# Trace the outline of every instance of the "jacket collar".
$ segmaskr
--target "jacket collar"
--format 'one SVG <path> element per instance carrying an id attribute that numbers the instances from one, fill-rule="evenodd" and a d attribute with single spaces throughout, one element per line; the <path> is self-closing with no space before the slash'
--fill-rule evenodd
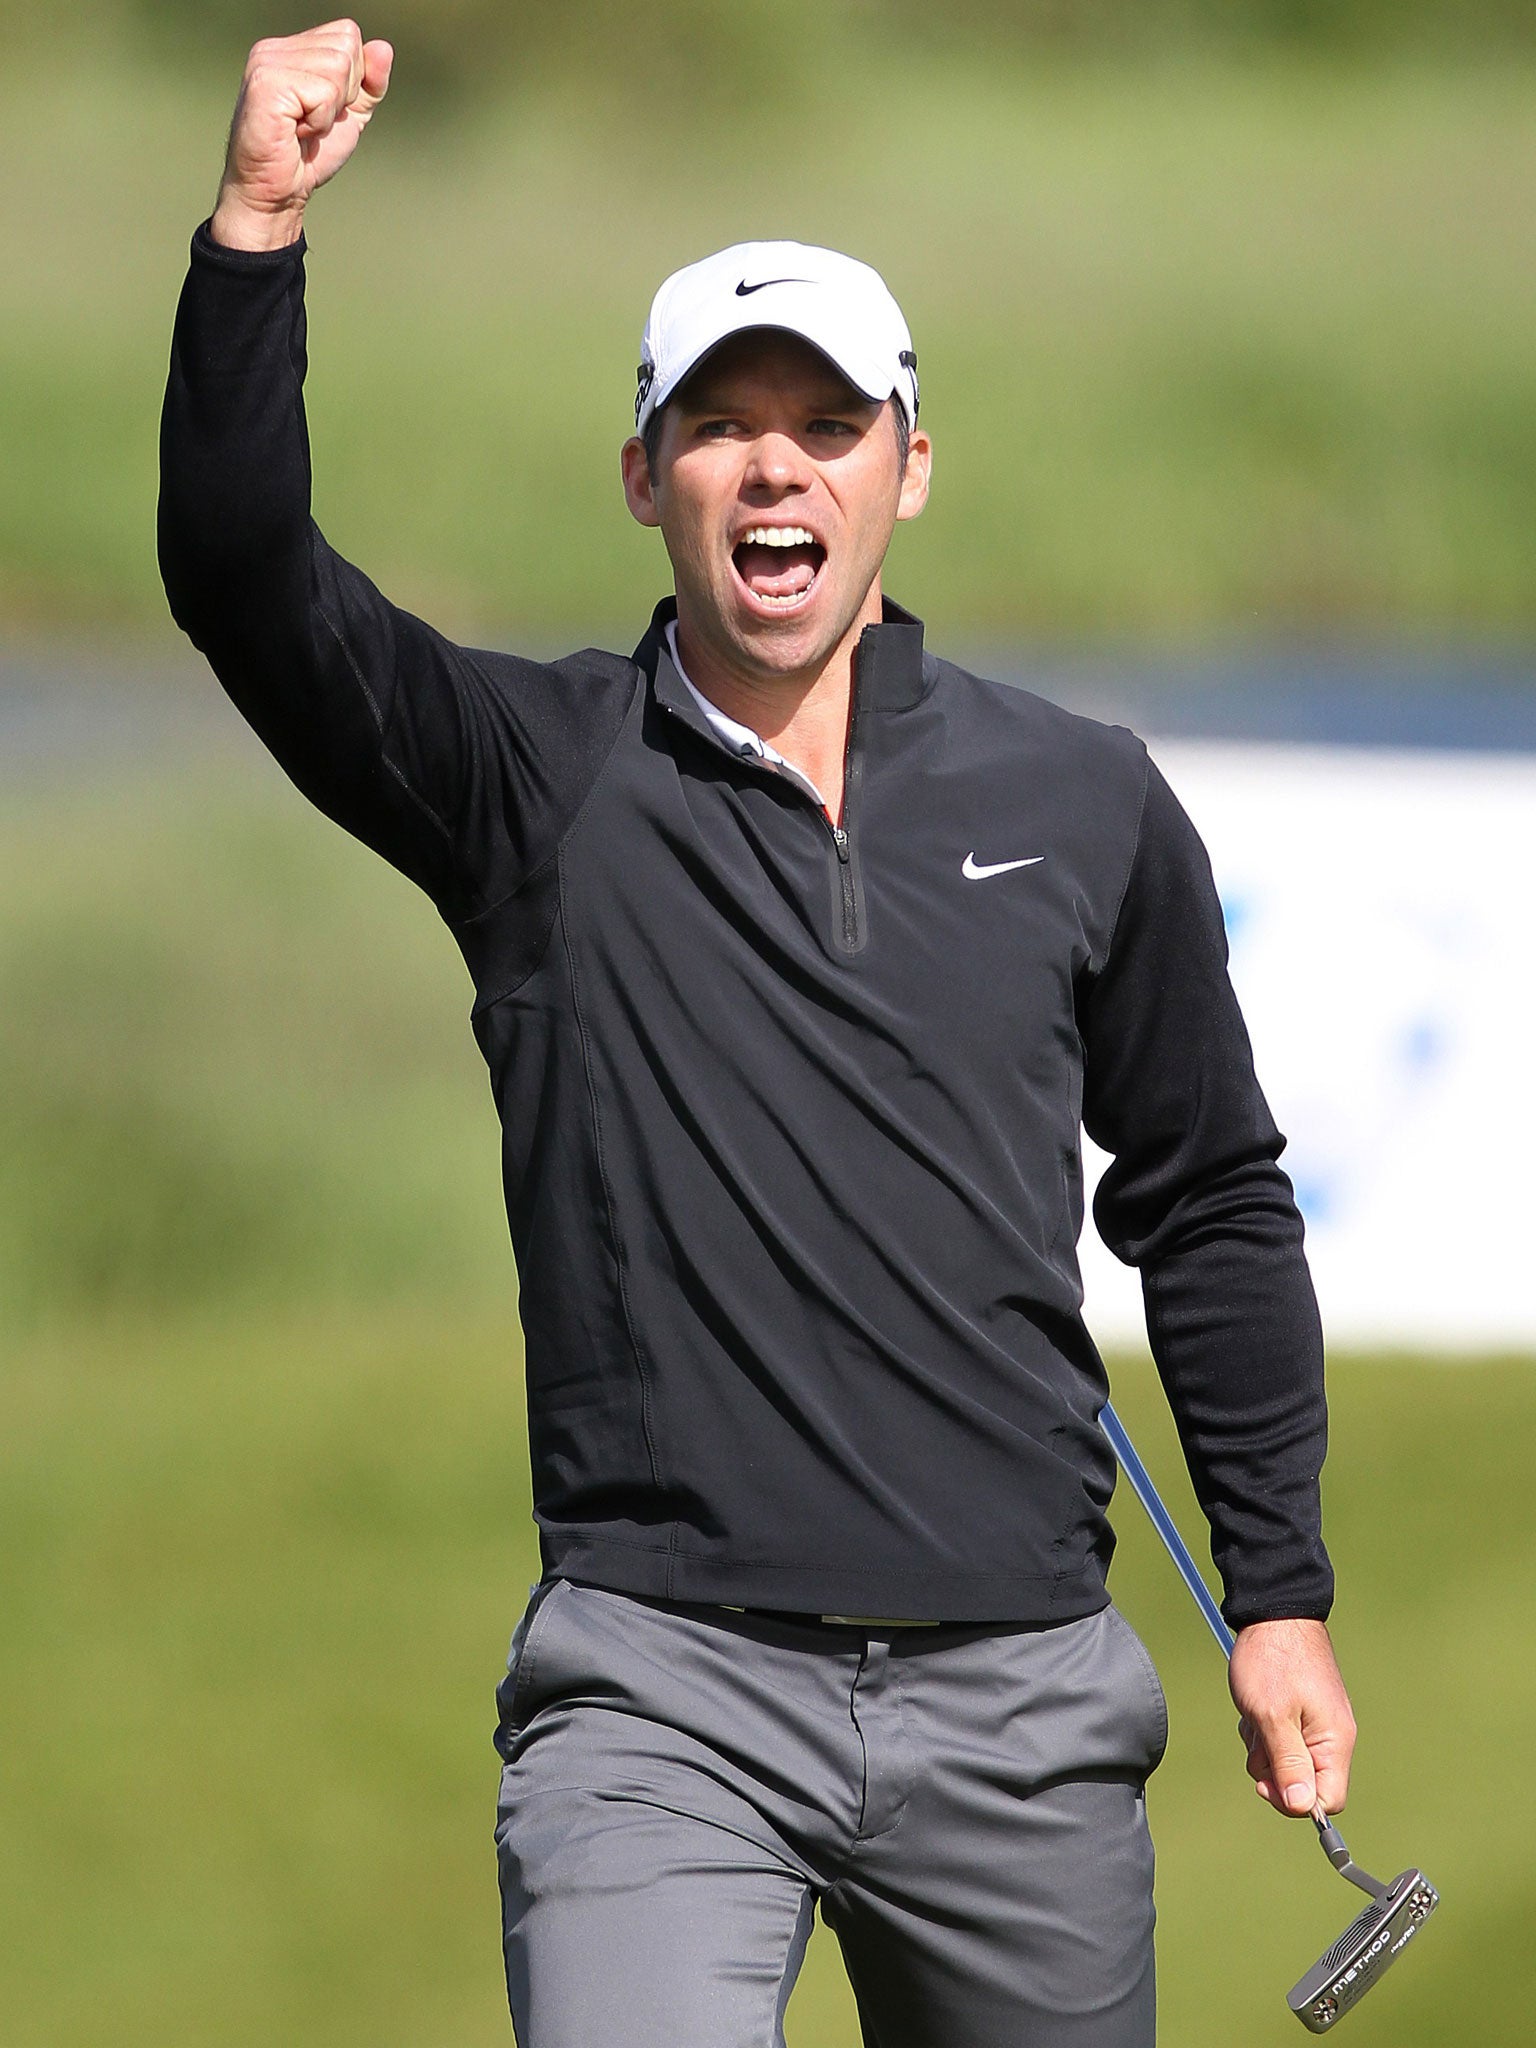
<path id="1" fill-rule="evenodd" d="M 891 599 L 884 598 L 881 623 L 864 628 L 855 654 L 855 676 L 860 710 L 899 712 L 916 706 L 931 686 L 936 672 L 932 660 L 924 656 L 922 622 Z M 656 699 L 708 736 L 715 737 L 707 721 L 676 671 L 667 648 L 664 629 L 678 614 L 674 595 L 657 603 L 648 630 L 635 650 L 634 659 L 652 681 Z"/>

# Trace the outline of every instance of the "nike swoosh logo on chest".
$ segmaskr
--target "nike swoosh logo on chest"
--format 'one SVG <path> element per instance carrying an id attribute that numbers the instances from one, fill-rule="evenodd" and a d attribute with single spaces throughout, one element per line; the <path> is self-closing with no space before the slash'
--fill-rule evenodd
<path id="1" fill-rule="evenodd" d="M 1013 870 L 1039 864 L 1045 856 L 1035 856 L 989 864 L 978 864 L 973 850 L 964 859 L 961 872 L 968 879 L 983 879 Z"/>

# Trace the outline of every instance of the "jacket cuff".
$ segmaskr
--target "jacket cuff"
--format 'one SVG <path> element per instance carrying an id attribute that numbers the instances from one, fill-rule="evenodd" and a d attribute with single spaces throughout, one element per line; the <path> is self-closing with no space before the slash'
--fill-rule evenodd
<path id="1" fill-rule="evenodd" d="M 301 261 L 308 247 L 303 230 L 295 242 L 277 249 L 259 251 L 238 249 L 217 242 L 211 235 L 211 216 L 196 227 L 191 240 L 191 259 L 235 272 L 259 273 L 294 265 Z"/>

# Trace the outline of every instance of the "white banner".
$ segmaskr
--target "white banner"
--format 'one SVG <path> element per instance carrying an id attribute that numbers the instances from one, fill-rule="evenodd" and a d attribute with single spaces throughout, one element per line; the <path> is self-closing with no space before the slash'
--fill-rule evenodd
<path id="1" fill-rule="evenodd" d="M 1234 983 L 1251 1032 L 1260 1082 L 1289 1144 L 1281 1162 L 1296 1185 L 1326 1333 L 1332 1343 L 1434 1349 L 1536 1348 L 1536 1080 L 1536 757 L 1179 741 L 1154 746 L 1155 756 L 1207 842 L 1226 914 Z M 1082 1239 L 1089 1326 L 1104 1344 L 1144 1341 L 1138 1278 L 1106 1253 L 1089 1220 Z M 1087 1171 L 1095 1181 L 1104 1159 L 1088 1147 Z"/>

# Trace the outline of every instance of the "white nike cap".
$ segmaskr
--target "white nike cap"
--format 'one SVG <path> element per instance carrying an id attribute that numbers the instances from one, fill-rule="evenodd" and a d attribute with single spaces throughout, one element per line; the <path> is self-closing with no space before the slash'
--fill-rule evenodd
<path id="1" fill-rule="evenodd" d="M 737 244 L 675 272 L 657 291 L 644 332 L 636 402 L 637 433 L 709 353 L 737 331 L 766 328 L 797 334 L 826 356 L 856 389 L 875 402 L 897 396 L 911 428 L 916 426 L 919 402 L 916 354 L 900 308 L 875 269 L 837 252 L 789 240 Z"/>

